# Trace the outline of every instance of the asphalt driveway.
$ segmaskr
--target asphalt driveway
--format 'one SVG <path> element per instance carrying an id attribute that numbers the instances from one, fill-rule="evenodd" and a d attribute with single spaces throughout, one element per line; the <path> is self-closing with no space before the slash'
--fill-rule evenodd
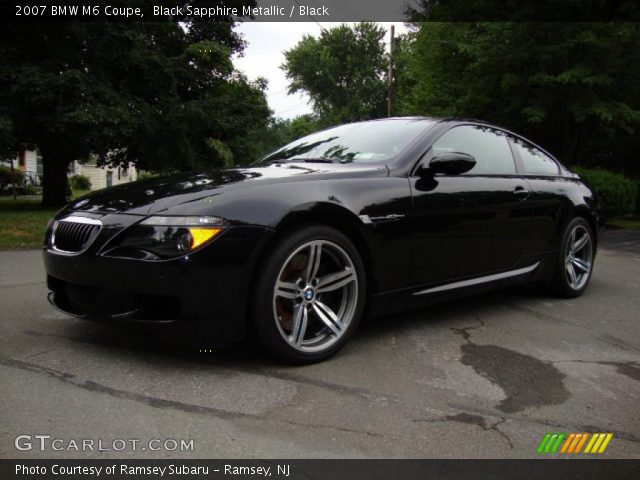
<path id="1" fill-rule="evenodd" d="M 570 301 L 548 298 L 529 288 L 510 290 L 368 322 L 340 354 L 323 364 L 294 368 L 274 364 L 245 346 L 228 350 L 211 344 L 211 353 L 162 344 L 140 332 L 71 319 L 48 305 L 39 251 L 0 252 L 0 456 L 4 458 L 49 457 L 59 458 L 276 457 L 384 457 L 453 458 L 457 457 L 532 458 L 545 432 L 613 432 L 605 457 L 640 457 L 640 236 L 637 232 L 609 231 L 597 260 L 592 284 L 584 296 Z M 193 439 L 193 451 L 155 451 L 127 448 L 123 451 L 17 450 L 13 441 L 20 435 L 47 435 L 65 440 L 95 439 L 112 446 L 115 439 Z"/>

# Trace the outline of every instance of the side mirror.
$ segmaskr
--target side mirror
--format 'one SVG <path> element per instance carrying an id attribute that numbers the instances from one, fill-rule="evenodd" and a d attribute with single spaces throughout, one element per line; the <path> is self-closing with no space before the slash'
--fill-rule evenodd
<path id="1" fill-rule="evenodd" d="M 432 175 L 437 173 L 449 175 L 458 175 L 469 171 L 476 165 L 476 161 L 473 156 L 459 152 L 442 152 L 436 154 L 429 163 L 428 170 Z"/>

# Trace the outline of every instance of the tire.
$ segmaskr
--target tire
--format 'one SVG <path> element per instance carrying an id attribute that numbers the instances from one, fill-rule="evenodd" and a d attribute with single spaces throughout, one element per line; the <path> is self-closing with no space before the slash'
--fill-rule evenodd
<path id="1" fill-rule="evenodd" d="M 583 217 L 575 217 L 568 223 L 563 234 L 557 259 L 555 274 L 551 284 L 552 290 L 556 295 L 566 298 L 574 298 L 580 296 L 586 289 L 592 276 L 595 253 L 595 240 L 593 232 L 588 222 Z"/>
<path id="2" fill-rule="evenodd" d="M 308 224 L 282 234 L 265 255 L 257 271 L 252 295 L 254 299 L 249 310 L 253 336 L 268 354 L 282 361 L 295 364 L 309 364 L 327 359 L 343 347 L 355 330 L 362 316 L 366 302 L 366 280 L 365 269 L 358 251 L 350 240 L 341 232 L 328 226 L 317 224 Z"/>

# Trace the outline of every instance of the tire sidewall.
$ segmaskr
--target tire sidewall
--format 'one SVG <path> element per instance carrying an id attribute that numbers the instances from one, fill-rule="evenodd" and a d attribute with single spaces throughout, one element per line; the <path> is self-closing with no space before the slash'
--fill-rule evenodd
<path id="1" fill-rule="evenodd" d="M 365 309 L 367 292 L 365 268 L 360 255 L 353 243 L 341 232 L 331 227 L 318 224 L 308 224 L 285 232 L 278 236 L 272 247 L 267 250 L 257 271 L 252 293 L 255 297 L 250 313 L 252 332 L 259 344 L 263 346 L 267 352 L 281 360 L 297 364 L 314 363 L 330 357 L 343 347 L 357 327 Z M 273 292 L 277 278 L 284 263 L 289 257 L 291 253 L 304 244 L 313 240 L 326 240 L 335 243 L 345 251 L 353 263 L 358 279 L 358 299 L 353 317 L 342 337 L 328 348 L 320 352 L 302 352 L 295 349 L 282 337 L 273 314 Z"/>

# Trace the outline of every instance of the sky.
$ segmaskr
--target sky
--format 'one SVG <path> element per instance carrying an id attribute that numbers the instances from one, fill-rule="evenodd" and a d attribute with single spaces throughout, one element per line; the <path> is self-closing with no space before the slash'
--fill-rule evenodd
<path id="1" fill-rule="evenodd" d="M 304 94 L 287 95 L 288 81 L 280 67 L 284 62 L 284 51 L 292 48 L 300 41 L 305 34 L 319 36 L 322 28 L 327 29 L 340 24 L 323 22 L 245 22 L 236 27 L 236 31 L 240 32 L 248 44 L 242 57 L 234 57 L 234 65 L 252 80 L 260 76 L 267 78 L 269 85 L 266 93 L 269 105 L 276 117 L 287 118 L 292 118 L 302 114 L 311 113 L 312 109 L 308 96 Z M 404 33 L 408 30 L 402 22 L 385 22 L 380 24 L 388 30 L 391 24 L 395 25 L 396 35 Z M 386 41 L 388 49 L 389 36 L 387 32 Z"/>

